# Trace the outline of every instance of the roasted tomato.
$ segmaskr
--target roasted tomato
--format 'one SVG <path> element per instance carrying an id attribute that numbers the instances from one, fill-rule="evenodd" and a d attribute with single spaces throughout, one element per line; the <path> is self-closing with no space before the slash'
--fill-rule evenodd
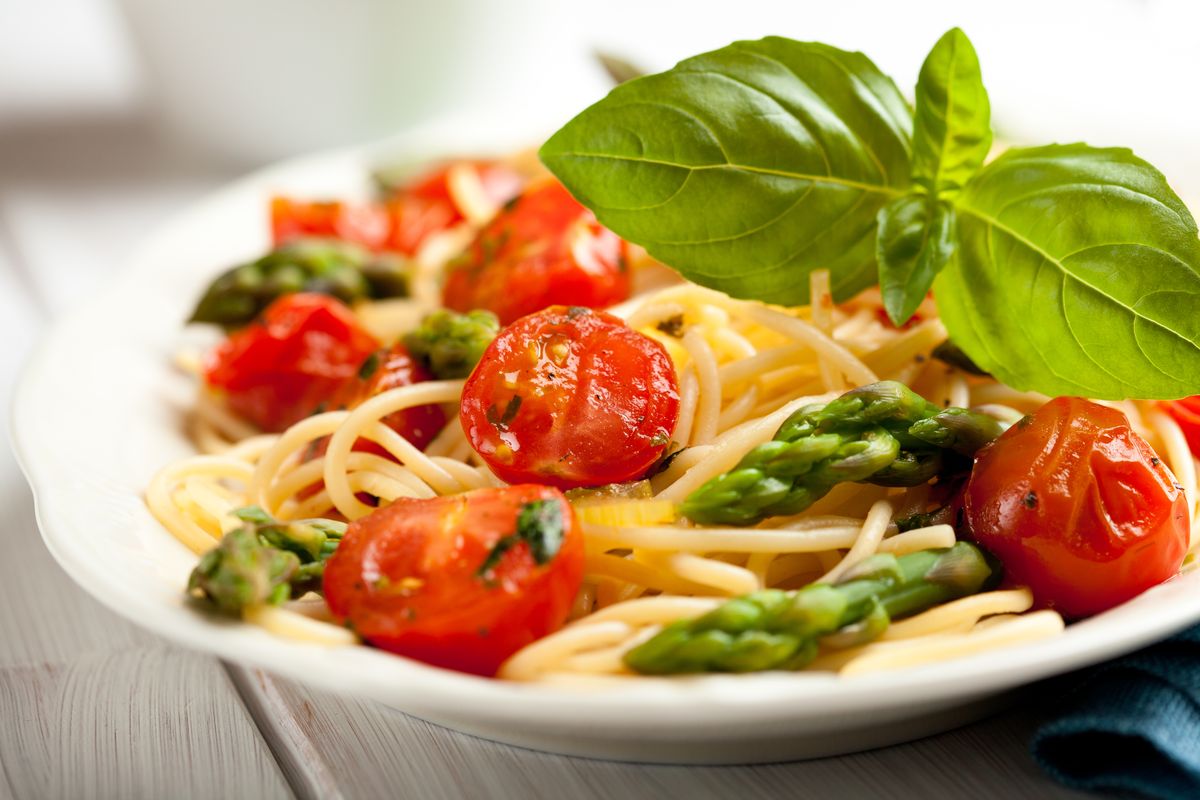
<path id="1" fill-rule="evenodd" d="M 271 204 L 271 223 L 274 242 L 277 246 L 295 239 L 309 237 L 332 238 L 356 243 L 374 250 L 391 250 L 412 256 L 429 236 L 466 220 L 481 221 L 518 193 L 522 182 L 520 175 L 505 164 L 488 161 L 461 161 L 452 163 L 391 190 L 383 202 L 306 201 L 281 196 L 273 197 Z"/>
<path id="2" fill-rule="evenodd" d="M 352 523 L 324 571 L 324 595 L 333 614 L 375 646 L 432 664 L 482 675 L 494 675 L 501 663 L 522 647 L 558 629 L 564 623 L 582 580 L 584 555 L 582 537 L 570 505 L 559 491 L 543 486 L 523 485 L 428 499 L 401 499 Z"/>
<path id="3" fill-rule="evenodd" d="M 474 221 L 487 216 L 519 193 L 522 182 L 521 176 L 505 164 L 487 161 L 453 163 L 422 176 L 411 182 L 395 189 L 386 203 L 391 222 L 387 247 L 412 256 L 431 234 L 444 230 L 466 219 Z"/>
<path id="4" fill-rule="evenodd" d="M 420 364 L 413 359 L 404 345 L 399 343 L 368 356 L 355 375 L 346 381 L 330 400 L 330 409 L 352 408 L 373 397 L 389 390 L 430 380 L 434 377 Z M 382 421 L 418 448 L 424 449 L 445 425 L 446 417 L 440 406 L 433 404 L 400 410 L 386 416 Z M 381 450 L 376 447 L 359 447 L 355 449 Z"/>
<path id="5" fill-rule="evenodd" d="M 452 262 L 444 290 L 443 305 L 461 312 L 479 308 L 495 312 L 503 325 L 554 304 L 602 308 L 627 299 L 630 291 L 626 243 L 604 227 L 556 181 L 546 181 L 528 189 L 485 226 L 464 253 Z"/>
<path id="6" fill-rule="evenodd" d="M 301 238 L 332 238 L 362 245 L 373 250 L 382 249 L 387 243 L 391 228 L 391 223 L 387 210 L 380 205 L 369 203 L 356 204 L 338 201 L 304 201 L 279 196 L 272 198 L 270 209 L 273 241 L 276 246 Z"/>
<path id="7" fill-rule="evenodd" d="M 1118 411 L 1080 398 L 1060 397 L 1023 419 L 979 453 L 967 487 L 964 509 L 974 539 L 1000 559 L 1011 582 L 1028 585 L 1041 605 L 1053 607 L 1072 619 L 1087 616 L 1116 606 L 1177 573 L 1188 548 L 1189 522 L 1185 495 L 1165 465 Z"/>
<path id="8" fill-rule="evenodd" d="M 208 385 L 223 392 L 226 404 L 234 413 L 265 431 L 281 431 L 328 403 L 346 380 L 352 377 L 378 344 L 344 304 L 324 294 L 300 293 L 285 296 L 273 302 L 257 321 L 235 332 L 205 357 L 204 376 Z"/>
<path id="9" fill-rule="evenodd" d="M 470 443 L 497 476 L 510 483 L 535 482 L 566 488 L 615 483 L 639 478 L 663 455 L 678 420 L 679 390 L 673 365 L 663 345 L 633 330 L 615 316 L 580 307 L 555 306 L 523 318 L 499 332 L 468 379 L 462 395 L 460 419 Z"/>
<path id="10" fill-rule="evenodd" d="M 1164 402 L 1159 405 L 1177 422 L 1187 440 L 1193 454 L 1200 458 L 1200 396 L 1194 396 L 1179 400 Z"/>

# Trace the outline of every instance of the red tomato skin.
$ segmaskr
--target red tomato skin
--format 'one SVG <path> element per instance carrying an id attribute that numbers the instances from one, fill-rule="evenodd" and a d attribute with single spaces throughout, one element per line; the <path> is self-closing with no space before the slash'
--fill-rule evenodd
<path id="1" fill-rule="evenodd" d="M 529 188 L 487 225 L 459 258 L 452 263 L 443 292 L 443 305 L 461 312 L 482 308 L 496 313 L 503 325 L 552 305 L 565 305 L 604 308 L 629 298 L 628 244 L 596 221 L 594 214 L 576 201 L 558 181 L 546 181 Z"/>
<path id="2" fill-rule="evenodd" d="M 505 164 L 492 161 L 475 161 L 450 164 L 424 174 L 398 190 L 385 203 L 390 220 L 390 230 L 387 239 L 387 248 L 410 256 L 415 255 L 430 235 L 443 231 L 463 221 L 465 217 L 455 202 L 449 184 L 450 171 L 456 166 L 467 166 L 476 172 L 485 196 L 498 205 L 506 203 L 520 191 L 522 180 L 519 174 Z"/>
<path id="3" fill-rule="evenodd" d="M 332 613 L 377 647 L 438 666 L 485 676 L 494 675 L 502 662 L 519 649 L 563 626 L 582 581 L 584 565 L 583 538 L 570 505 L 559 491 L 548 487 L 526 485 L 476 490 L 462 494 L 428 499 L 401 499 L 352 523 L 324 571 L 323 590 Z M 508 550 L 489 574 L 481 578 L 477 573 L 499 540 L 514 533 L 518 513 L 525 503 L 551 499 L 560 505 L 565 532 L 559 550 L 546 564 L 538 565 L 524 541 Z"/>
<path id="4" fill-rule="evenodd" d="M 1159 404 L 1178 424 L 1186 439 L 1192 454 L 1200 459 L 1200 396 L 1195 396 L 1173 401 L 1165 401 Z"/>
<path id="5" fill-rule="evenodd" d="M 460 407 L 460 420 L 469 442 L 498 477 L 509 483 L 535 482 L 565 489 L 639 479 L 663 454 L 679 417 L 679 388 L 673 364 L 663 345 L 635 331 L 613 315 L 578 307 L 554 306 L 521 319 L 500 331 L 465 384 Z"/>
<path id="6" fill-rule="evenodd" d="M 1069 618 L 1081 618 L 1105 611 L 1176 575 L 1188 548 L 1189 524 L 1185 495 L 1167 468 L 1118 411 L 1080 398 L 1060 396 L 1020 422 L 979 453 L 966 490 L 964 511 L 975 540 L 1001 560 L 1009 583 L 1029 585 L 1039 605 L 1053 607 Z"/>
<path id="7" fill-rule="evenodd" d="M 339 387 L 358 370 L 365 358 L 378 347 L 378 342 L 360 326 L 352 311 L 336 299 L 317 293 L 297 293 L 278 298 L 254 323 L 232 333 L 227 339 L 207 354 L 204 365 L 205 382 L 223 392 L 226 405 L 238 416 L 269 432 L 281 431 L 327 404 Z"/>
<path id="8" fill-rule="evenodd" d="M 270 208 L 273 243 L 278 246 L 297 239 L 313 237 L 330 238 L 356 243 L 373 250 L 383 249 L 389 236 L 391 224 L 387 211 L 380 205 L 368 203 L 355 204 L 338 201 L 304 201 L 281 196 L 272 197 Z"/>
<path id="9" fill-rule="evenodd" d="M 398 343 L 374 354 L 377 364 L 365 380 L 357 372 L 343 383 L 330 402 L 330 409 L 353 408 L 371 398 L 389 390 L 432 380 L 434 376 L 412 357 L 402 343 Z M 439 405 L 430 404 L 401 410 L 385 416 L 381 421 L 423 451 L 447 423 L 445 414 Z M 354 448 L 384 454 L 383 449 L 371 443 L 361 441 Z"/>

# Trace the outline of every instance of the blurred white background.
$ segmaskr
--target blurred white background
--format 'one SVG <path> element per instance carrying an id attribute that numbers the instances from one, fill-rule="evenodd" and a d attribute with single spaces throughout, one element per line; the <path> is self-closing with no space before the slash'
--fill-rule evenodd
<path id="1" fill-rule="evenodd" d="M 1192 0 L 1008 0 L 996 3 L 967 3 L 942 0 L 806 2 L 754 0 L 569 0 L 441 0 L 437 4 L 389 0 L 177 0 L 41 0 L 35 3 L 7 2 L 0 13 L 0 134 L 148 115 L 175 121 L 170 136 L 196 154 L 218 155 L 248 165 L 302 150 L 378 136 L 419 119 L 468 107 L 529 116 L 550 127 L 603 92 L 606 84 L 590 58 L 595 48 L 617 53 L 651 69 L 665 68 L 681 57 L 743 38 L 773 34 L 820 40 L 866 52 L 907 91 L 929 46 L 950 25 L 963 26 L 980 51 L 998 132 L 1017 141 L 1074 140 L 1129 145 L 1158 165 L 1187 192 L 1200 181 L 1200 107 L 1195 93 L 1200 74 L 1200 5 Z"/>

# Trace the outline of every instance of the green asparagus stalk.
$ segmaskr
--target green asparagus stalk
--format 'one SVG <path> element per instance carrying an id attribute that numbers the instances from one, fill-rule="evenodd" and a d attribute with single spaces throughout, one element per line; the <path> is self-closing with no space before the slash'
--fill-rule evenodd
<path id="1" fill-rule="evenodd" d="M 954 599 L 979 592 L 997 576 L 981 551 L 972 544 L 958 541 L 952 548 L 920 551 L 899 557 L 880 553 L 865 560 L 835 584 L 813 584 L 793 592 L 769 589 L 732 599 L 702 617 L 672 623 L 649 640 L 627 652 L 623 660 L 637 673 L 657 675 L 704 672 L 740 672 L 801 669 L 816 657 L 822 637 L 836 636 L 840 646 L 863 643 L 881 636 L 893 619 L 904 617 Z"/>
<path id="2" fill-rule="evenodd" d="M 308 592 L 320 589 L 325 562 L 335 550 L 345 531 L 344 523 L 320 519 L 285 522 L 276 521 L 259 507 L 251 506 L 234 511 L 244 525 L 224 535 L 218 546 L 204 555 L 189 577 L 188 591 L 195 597 L 206 600 L 223 612 L 238 615 L 244 608 L 266 604 L 275 605 Z"/>
<path id="3" fill-rule="evenodd" d="M 753 524 L 766 517 L 801 513 L 841 482 L 867 482 L 885 486 L 916 486 L 952 469 L 966 466 L 974 452 L 1003 432 L 1005 426 L 994 418 L 964 409 L 939 409 L 899 382 L 885 381 L 854 389 L 827 404 L 802 407 L 783 423 L 772 440 L 750 450 L 734 469 L 710 480 L 685 498 L 681 512 L 694 521 L 707 524 Z"/>
<path id="4" fill-rule="evenodd" d="M 410 354 L 422 362 L 437 377 L 443 379 L 463 378 L 470 374 L 499 330 L 498 318 L 491 311 L 475 310 L 462 314 L 447 310 L 438 310 L 425 317 L 419 326 L 404 337 L 404 343 Z"/>
<path id="5" fill-rule="evenodd" d="M 251 321 L 278 297 L 295 292 L 318 292 L 328 294 L 348 303 L 363 299 L 402 296 L 407 294 L 407 268 L 403 261 L 394 255 L 374 254 L 354 244 L 334 241 L 314 240 L 284 244 L 255 261 L 233 267 L 210 284 L 188 321 L 220 324 L 229 329 Z"/>

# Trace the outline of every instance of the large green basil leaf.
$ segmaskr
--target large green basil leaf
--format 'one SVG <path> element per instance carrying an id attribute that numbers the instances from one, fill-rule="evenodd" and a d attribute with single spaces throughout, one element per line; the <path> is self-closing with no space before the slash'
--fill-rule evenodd
<path id="1" fill-rule="evenodd" d="M 910 112 L 894 85 L 862 54 L 774 37 L 733 45 L 683 61 L 669 71 L 624 83 L 564 126 L 539 151 L 543 162 L 604 224 L 696 282 L 737 296 L 793 305 L 808 302 L 808 270 L 830 268 L 834 297 L 842 299 L 871 284 L 875 278 L 874 243 L 877 211 L 889 200 L 905 192 L 910 168 Z"/>
<path id="2" fill-rule="evenodd" d="M 948 202 L 934 200 L 927 195 L 915 194 L 896 199 L 880 210 L 878 218 L 877 255 L 880 288 L 885 309 L 894 323 L 899 326 L 909 319 L 926 296 L 936 276 L 950 260 L 955 249 L 954 232 L 954 208 Z"/>
<path id="3" fill-rule="evenodd" d="M 921 69 L 915 95 L 912 176 L 914 182 L 936 196 L 957 191 L 980 169 L 991 147 L 990 103 L 984 86 L 977 54 L 967 36 L 957 27 L 947 32 L 933 47 Z"/>
<path id="4" fill-rule="evenodd" d="M 1053 395 L 1078 394 L 1101 398 L 1173 398 L 1200 393 L 1200 244 L 1194 219 L 1157 170 L 1125 149 L 1100 149 L 1074 143 L 1009 151 L 978 173 L 956 199 L 958 246 L 954 261 L 938 276 L 934 286 L 940 312 L 953 340 L 980 366 L 1014 387 Z"/>

